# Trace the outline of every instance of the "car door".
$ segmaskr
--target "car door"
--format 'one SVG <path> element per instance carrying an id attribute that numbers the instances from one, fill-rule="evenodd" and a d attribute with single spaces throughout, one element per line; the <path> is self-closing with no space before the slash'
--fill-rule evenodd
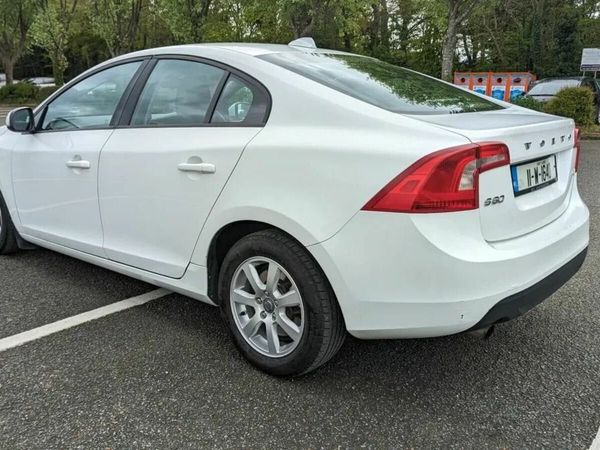
<path id="1" fill-rule="evenodd" d="M 14 193 L 20 220 L 24 234 L 94 255 L 103 256 L 103 237 L 99 211 L 97 187 L 99 155 L 101 149 L 113 131 L 113 121 L 126 92 L 143 65 L 143 61 L 139 60 L 120 64 L 92 73 L 66 90 L 48 104 L 39 115 L 34 133 L 20 135 L 13 151 L 12 166 Z"/>
<path id="2" fill-rule="evenodd" d="M 200 60 L 164 57 L 154 60 L 155 67 L 145 80 L 140 80 L 134 91 L 140 93 L 136 101 L 125 108 L 131 113 L 109 139 L 100 155 L 99 200 L 104 232 L 104 249 L 109 258 L 118 262 L 174 278 L 182 277 L 188 265 L 202 226 L 248 142 L 260 131 L 265 122 L 269 103 L 268 92 L 258 83 L 242 74 L 230 72 L 229 68 Z"/>

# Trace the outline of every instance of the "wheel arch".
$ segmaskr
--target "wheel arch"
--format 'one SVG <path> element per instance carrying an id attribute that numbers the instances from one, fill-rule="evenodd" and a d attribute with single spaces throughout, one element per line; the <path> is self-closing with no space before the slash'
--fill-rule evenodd
<path id="1" fill-rule="evenodd" d="M 285 230 L 279 227 L 266 222 L 254 220 L 239 220 L 223 226 L 215 233 L 211 240 L 206 258 L 207 270 L 207 292 L 208 296 L 215 304 L 220 305 L 220 300 L 218 297 L 218 283 L 221 267 L 226 255 L 236 242 L 246 236 L 259 231 L 270 229 L 279 231 L 295 241 L 301 246 L 306 247 L 300 240 Z M 308 254 L 322 272 L 325 279 L 331 288 L 339 304 L 335 290 L 323 268 L 311 253 L 307 251 Z"/>
<path id="2" fill-rule="evenodd" d="M 237 242 L 244 237 L 255 232 L 271 228 L 277 228 L 264 222 L 249 220 L 240 220 L 226 225 L 217 231 L 213 237 L 208 248 L 208 253 L 206 258 L 207 270 L 207 293 L 209 298 L 216 304 L 220 304 L 220 300 L 218 297 L 218 279 L 222 263 L 227 253 L 232 247 Z"/>

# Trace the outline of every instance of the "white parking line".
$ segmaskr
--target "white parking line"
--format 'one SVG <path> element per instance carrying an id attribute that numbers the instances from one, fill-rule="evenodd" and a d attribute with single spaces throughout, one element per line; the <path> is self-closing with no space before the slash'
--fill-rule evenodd
<path id="1" fill-rule="evenodd" d="M 23 345 L 27 343 L 73 327 L 131 308 L 165 296 L 172 293 L 165 289 L 158 289 L 153 291 L 86 312 L 23 332 L 15 335 L 0 339 L 0 352 Z"/>
<path id="2" fill-rule="evenodd" d="M 589 450 L 600 450 L 600 428 L 599 430 L 596 438 L 592 444 Z"/>

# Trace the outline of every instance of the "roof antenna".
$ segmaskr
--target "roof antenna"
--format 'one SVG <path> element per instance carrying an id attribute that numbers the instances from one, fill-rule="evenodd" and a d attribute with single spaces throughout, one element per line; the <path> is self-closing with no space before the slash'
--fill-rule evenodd
<path id="1" fill-rule="evenodd" d="M 292 47 L 309 48 L 316 49 L 317 47 L 315 42 L 313 38 L 309 37 L 303 37 L 290 42 L 288 45 Z"/>

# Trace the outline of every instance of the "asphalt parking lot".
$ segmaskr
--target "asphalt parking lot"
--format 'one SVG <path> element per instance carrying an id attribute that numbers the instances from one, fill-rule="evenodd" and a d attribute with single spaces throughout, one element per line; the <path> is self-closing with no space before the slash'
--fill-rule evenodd
<path id="1" fill-rule="evenodd" d="M 600 260 L 600 143 L 584 143 L 579 185 L 592 214 L 592 243 L 584 268 L 564 288 L 530 314 L 498 328 L 496 334 L 486 341 L 466 335 L 424 340 L 362 342 L 350 337 L 337 357 L 320 371 L 299 379 L 275 379 L 253 369 L 237 354 L 217 309 L 175 294 L 35 341 L 0 353 L 0 447 L 7 449 L 92 448 L 194 448 L 202 447 L 253 448 L 532 448 L 589 449 L 600 425 L 600 284 L 598 280 Z M 38 250 L 0 259 L 0 339 L 156 289 L 154 287 L 48 251 Z"/>

